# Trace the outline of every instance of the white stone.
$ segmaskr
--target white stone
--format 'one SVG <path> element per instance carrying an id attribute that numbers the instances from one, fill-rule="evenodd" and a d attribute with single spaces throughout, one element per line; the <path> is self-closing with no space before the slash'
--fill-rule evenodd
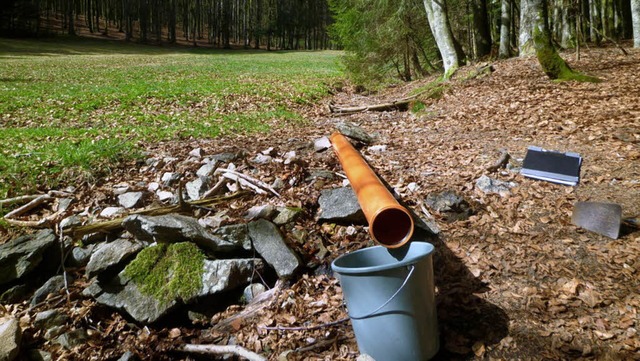
<path id="1" fill-rule="evenodd" d="M 100 217 L 106 218 L 110 218 L 115 216 L 124 212 L 124 208 L 122 207 L 105 207 L 100 213 Z"/>

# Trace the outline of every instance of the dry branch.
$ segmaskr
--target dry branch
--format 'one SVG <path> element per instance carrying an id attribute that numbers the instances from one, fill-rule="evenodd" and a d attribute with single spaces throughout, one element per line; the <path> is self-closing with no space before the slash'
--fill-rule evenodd
<path id="1" fill-rule="evenodd" d="M 282 281 L 277 281 L 276 285 L 268 291 L 262 293 L 254 298 L 242 311 L 216 323 L 213 329 L 217 331 L 226 332 L 232 332 L 236 330 L 238 325 L 250 321 L 256 317 L 264 308 L 269 306 L 277 297 L 283 285 Z"/>
<path id="2" fill-rule="evenodd" d="M 510 155 L 506 150 L 502 149 L 501 152 L 500 158 L 492 165 L 485 169 L 489 172 L 494 172 L 501 168 L 505 167 L 509 161 L 511 156 Z"/>
<path id="3" fill-rule="evenodd" d="M 231 169 L 219 168 L 215 170 L 214 174 L 222 173 L 223 177 L 239 182 L 240 184 L 250 188 L 254 190 L 260 194 L 266 194 L 265 190 L 268 191 L 280 198 L 280 194 L 271 187 L 265 183 L 257 179 Z"/>
<path id="4" fill-rule="evenodd" d="M 100 233 L 108 233 L 120 229 L 122 226 L 122 222 L 128 215 L 135 214 L 155 216 L 163 215 L 173 213 L 178 213 L 188 211 L 190 206 L 199 206 L 216 204 L 224 201 L 242 196 L 248 194 L 245 192 L 236 192 L 236 193 L 226 196 L 205 199 L 173 205 L 135 211 L 125 216 L 103 222 L 93 223 L 72 228 L 71 231 L 75 239 L 87 234 L 102 232 Z"/>
<path id="5" fill-rule="evenodd" d="M 42 195 L 25 195 L 21 196 L 0 200 L 0 206 L 9 205 L 26 201 L 30 201 L 35 199 L 41 196 Z"/>
<path id="6" fill-rule="evenodd" d="M 246 359 L 252 361 L 266 361 L 267 359 L 261 356 L 242 347 L 235 345 L 203 345 L 187 344 L 182 347 L 178 350 L 185 352 L 198 353 L 221 355 L 232 354 Z"/>
<path id="7" fill-rule="evenodd" d="M 54 198 L 46 194 L 39 196 L 32 200 L 28 203 L 8 213 L 4 217 L 5 219 L 9 219 L 23 214 L 47 201 L 53 200 Z"/>

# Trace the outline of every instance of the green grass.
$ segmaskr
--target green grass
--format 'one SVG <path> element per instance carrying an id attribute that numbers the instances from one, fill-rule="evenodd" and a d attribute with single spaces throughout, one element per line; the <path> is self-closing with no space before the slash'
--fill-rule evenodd
<path id="1" fill-rule="evenodd" d="M 159 47 L 81 39 L 60 39 L 44 41 L 0 39 L 0 198 L 8 197 L 59 186 L 79 176 L 98 176 L 123 160 L 138 156 L 141 152 L 140 144 L 172 139 L 217 137 L 235 133 L 264 132 L 275 126 L 293 126 L 304 122 L 304 109 L 326 96 L 331 85 L 342 78 L 338 52 L 297 52 L 225 51 L 199 48 Z"/>

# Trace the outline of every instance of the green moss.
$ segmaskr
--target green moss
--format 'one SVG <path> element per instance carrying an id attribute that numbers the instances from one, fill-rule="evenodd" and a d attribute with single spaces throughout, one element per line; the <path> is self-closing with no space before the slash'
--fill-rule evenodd
<path id="1" fill-rule="evenodd" d="M 573 80 L 583 82 L 600 82 L 598 78 L 582 74 L 582 73 L 574 71 L 558 53 L 551 43 L 549 43 L 547 35 L 536 26 L 534 29 L 534 40 L 536 55 L 543 70 L 550 79 L 560 81 Z"/>
<path id="2" fill-rule="evenodd" d="M 153 297 L 162 302 L 168 302 L 175 298 L 187 299 L 195 295 L 202 288 L 202 281 L 201 277 L 204 265 L 205 255 L 195 244 L 188 242 L 183 242 L 172 244 L 159 244 L 145 249 L 139 253 L 135 260 L 125 268 L 124 274 L 137 284 L 142 292 Z"/>

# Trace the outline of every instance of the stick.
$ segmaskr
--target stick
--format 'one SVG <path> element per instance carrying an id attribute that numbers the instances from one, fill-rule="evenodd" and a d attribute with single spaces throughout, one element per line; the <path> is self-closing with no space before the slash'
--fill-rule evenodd
<path id="1" fill-rule="evenodd" d="M 6 214 L 5 214 L 4 218 L 7 219 L 17 216 L 21 215 L 45 202 L 53 199 L 53 197 L 46 195 L 41 195 L 36 198 L 32 200 L 28 203 Z"/>
<path id="2" fill-rule="evenodd" d="M 227 174 L 235 175 L 239 178 L 249 182 L 254 186 L 259 187 L 265 190 L 269 191 L 278 197 L 281 195 L 271 187 L 265 183 L 257 179 L 236 171 L 234 170 L 222 168 L 218 168 L 213 174 L 222 173 L 226 177 L 233 180 L 238 180 L 227 176 Z M 254 189 L 254 187 L 250 187 Z"/>
<path id="3" fill-rule="evenodd" d="M 41 195 L 24 195 L 22 196 L 21 196 L 0 200 L 0 206 L 5 205 L 10 205 L 15 203 L 19 203 L 25 201 L 30 201 L 35 199 L 39 197 Z"/>
<path id="4" fill-rule="evenodd" d="M 502 149 L 501 152 L 500 158 L 492 165 L 485 169 L 489 172 L 494 172 L 501 168 L 505 167 L 508 162 L 510 158 L 510 154 L 504 149 Z"/>
<path id="5" fill-rule="evenodd" d="M 242 357 L 248 360 L 253 361 L 266 361 L 267 359 L 263 357 L 256 353 L 250 351 L 240 346 L 234 345 L 203 345 L 187 344 L 183 346 L 178 350 L 185 352 L 200 353 L 219 355 L 231 354 Z"/>

